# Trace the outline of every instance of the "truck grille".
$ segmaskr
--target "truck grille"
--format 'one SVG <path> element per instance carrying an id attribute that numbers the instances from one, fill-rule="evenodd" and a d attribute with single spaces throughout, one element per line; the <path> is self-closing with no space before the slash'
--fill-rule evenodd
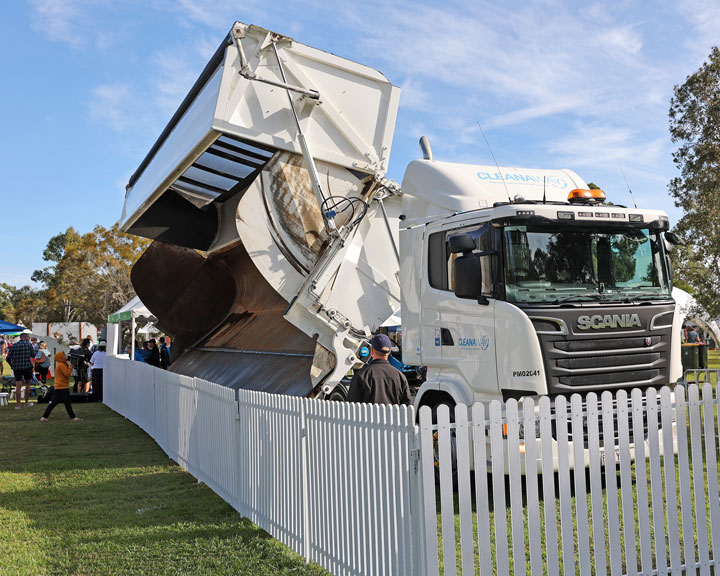
<path id="1" fill-rule="evenodd" d="M 559 341 L 554 343 L 555 349 L 571 352 L 603 351 L 614 350 L 639 349 L 645 348 L 649 345 L 656 345 L 659 341 L 660 337 L 648 337 L 648 343 L 645 342 L 645 337 L 632 337 L 610 338 L 606 337 L 580 340 L 575 340 Z"/>
<path id="2" fill-rule="evenodd" d="M 571 332 L 567 334 L 544 331 L 537 333 L 542 349 L 549 394 L 597 391 L 622 388 L 659 386 L 667 383 L 669 376 L 671 327 L 651 331 L 640 331 L 641 335 L 622 335 L 612 331 L 588 334 Z"/>
<path id="3" fill-rule="evenodd" d="M 549 395 L 564 395 L 569 399 L 572 394 L 581 395 L 586 415 L 588 394 L 593 391 L 597 396 L 599 419 L 599 445 L 603 448 L 605 440 L 602 419 L 601 395 L 605 391 L 613 392 L 613 438 L 607 438 L 609 445 L 617 446 L 619 438 L 616 391 L 620 389 L 642 388 L 658 388 L 669 383 L 674 302 L 607 306 L 560 306 L 555 308 L 529 307 L 526 311 L 535 329 L 541 350 Z M 631 329 L 606 323 L 606 327 L 588 328 L 586 323 L 580 324 L 578 320 L 581 316 L 592 315 L 613 316 L 625 313 L 629 310 L 640 319 Z M 587 422 L 584 417 L 582 430 L 576 430 L 573 438 L 572 424 L 568 419 L 566 431 L 569 441 L 576 441 L 588 449 L 588 435 Z M 642 440 L 635 437 L 633 422 L 634 413 L 630 410 L 628 435 L 631 445 Z M 643 393 L 643 415 L 640 432 L 645 438 L 647 431 L 646 397 Z M 553 435 L 557 440 L 558 426 L 557 418 L 553 418 L 552 427 Z"/>

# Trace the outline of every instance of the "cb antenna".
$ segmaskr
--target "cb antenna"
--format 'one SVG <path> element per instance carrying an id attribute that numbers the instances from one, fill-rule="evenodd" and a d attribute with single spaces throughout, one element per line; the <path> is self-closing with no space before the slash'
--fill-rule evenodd
<path id="1" fill-rule="evenodd" d="M 503 183 L 508 199 L 509 203 L 512 204 L 512 200 L 503 174 L 496 159 L 492 149 L 479 121 L 476 122 L 478 126 L 484 139 L 494 161 L 497 169 L 502 179 Z"/>
<path id="2" fill-rule="evenodd" d="M 629 192 L 631 199 L 633 203 L 636 210 L 638 208 L 633 196 L 631 189 L 628 182 L 621 164 L 619 164 L 619 166 Z"/>
<path id="3" fill-rule="evenodd" d="M 543 204 L 546 204 L 546 176 L 543 176 Z"/>

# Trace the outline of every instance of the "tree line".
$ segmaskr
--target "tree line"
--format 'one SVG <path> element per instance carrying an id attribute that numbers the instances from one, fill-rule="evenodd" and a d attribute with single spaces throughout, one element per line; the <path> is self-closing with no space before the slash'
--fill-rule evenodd
<path id="1" fill-rule="evenodd" d="M 671 140 L 679 147 L 673 154 L 673 160 L 679 171 L 679 175 L 670 181 L 669 191 L 677 206 L 683 209 L 684 214 L 674 229 L 685 241 L 686 245 L 677 249 L 673 254 L 675 283 L 693 293 L 700 304 L 714 317 L 720 317 L 720 48 L 713 47 L 707 61 L 682 84 L 675 86 L 669 112 Z"/>
<path id="2" fill-rule="evenodd" d="M 38 288 L 28 286 L 18 287 L 0 282 L 0 319 L 29 326 L 34 322 L 61 322 L 84 321 L 100 326 L 105 324 L 108 316 L 136 296 L 130 280 L 130 269 L 151 241 L 146 239 L 120 232 L 117 224 L 110 228 L 95 226 L 91 232 L 80 234 L 72 227 L 52 237 L 43 252 L 43 259 L 49 265 L 32 273 L 32 280 L 42 287 Z"/>

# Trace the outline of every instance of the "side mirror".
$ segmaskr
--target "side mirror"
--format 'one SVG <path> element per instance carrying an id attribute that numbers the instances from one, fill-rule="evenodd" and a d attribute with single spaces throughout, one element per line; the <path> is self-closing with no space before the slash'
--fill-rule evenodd
<path id="1" fill-rule="evenodd" d="M 470 253 L 456 258 L 454 265 L 454 293 L 459 298 L 478 300 L 482 299 L 482 268 L 480 258 L 476 255 Z"/>
<path id="2" fill-rule="evenodd" d="M 476 249 L 475 241 L 473 239 L 469 234 L 456 234 L 448 238 L 449 249 L 451 253 L 461 253 L 466 255 Z"/>
<path id="3" fill-rule="evenodd" d="M 684 245 L 687 243 L 683 239 L 674 232 L 667 231 L 663 233 L 667 242 L 675 246 L 680 245 Z"/>
<path id="4" fill-rule="evenodd" d="M 482 295 L 482 268 L 480 254 L 473 254 L 476 247 L 475 242 L 469 234 L 460 234 L 449 237 L 448 242 L 450 252 L 454 254 L 462 253 L 462 256 L 455 258 L 453 266 L 453 276 L 454 294 L 459 298 L 476 300 L 481 304 L 488 304 L 487 298 Z"/>

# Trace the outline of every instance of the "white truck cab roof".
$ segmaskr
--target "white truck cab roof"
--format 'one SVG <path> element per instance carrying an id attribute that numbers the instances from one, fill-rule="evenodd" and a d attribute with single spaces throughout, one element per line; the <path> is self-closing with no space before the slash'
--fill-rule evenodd
<path id="1" fill-rule="evenodd" d="M 571 170 L 547 170 L 489 166 L 454 163 L 431 160 L 415 160 L 408 165 L 402 183 L 404 215 L 411 219 L 490 207 L 496 202 L 509 202 L 519 196 L 527 200 L 554 202 L 565 202 L 572 189 L 585 189 L 589 187 L 581 177 Z"/>

